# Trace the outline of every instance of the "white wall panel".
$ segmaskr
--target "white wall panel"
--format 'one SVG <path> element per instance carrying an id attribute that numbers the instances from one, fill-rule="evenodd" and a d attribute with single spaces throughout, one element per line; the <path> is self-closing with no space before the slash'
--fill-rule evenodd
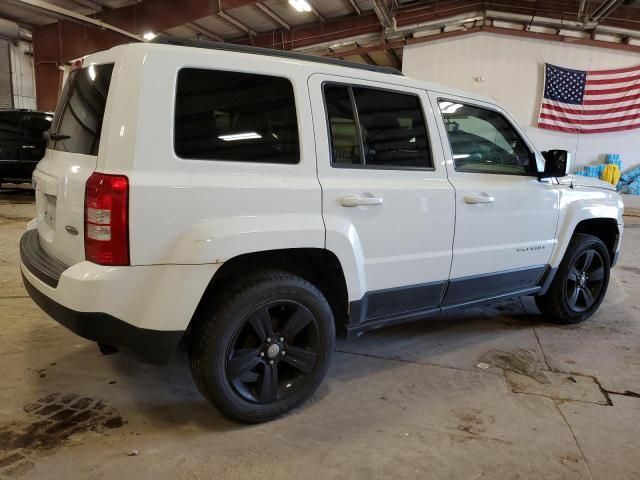
<path id="1" fill-rule="evenodd" d="M 605 153 L 621 153 L 623 161 L 623 170 L 640 165 L 640 129 L 627 132 L 584 135 L 568 134 L 535 128 L 542 93 L 544 62 L 552 63 L 557 65 L 581 70 L 617 68 L 626 67 L 640 64 L 640 54 L 555 42 L 511 37 L 493 34 L 480 33 L 404 47 L 403 72 L 410 77 L 437 82 L 489 96 L 500 102 L 514 115 L 540 150 L 551 148 L 563 148 L 573 152 L 579 166 L 601 162 Z M 477 77 L 483 77 L 484 81 L 477 82 Z"/>

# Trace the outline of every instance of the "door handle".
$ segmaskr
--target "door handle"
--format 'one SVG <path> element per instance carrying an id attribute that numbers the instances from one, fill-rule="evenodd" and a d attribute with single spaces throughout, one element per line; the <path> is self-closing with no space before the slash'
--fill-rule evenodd
<path id="1" fill-rule="evenodd" d="M 340 198 L 340 204 L 345 207 L 368 206 L 383 205 L 383 198 L 368 196 L 344 196 Z"/>
<path id="2" fill-rule="evenodd" d="M 484 194 L 474 195 L 469 195 L 464 197 L 465 203 L 469 204 L 492 203 L 495 201 L 495 197 L 482 193 Z"/>

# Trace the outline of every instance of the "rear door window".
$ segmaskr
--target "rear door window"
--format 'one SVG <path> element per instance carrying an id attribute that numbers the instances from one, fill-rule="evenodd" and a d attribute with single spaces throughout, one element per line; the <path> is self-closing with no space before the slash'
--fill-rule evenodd
<path id="1" fill-rule="evenodd" d="M 61 151 L 91 155 L 97 155 L 108 93 L 111 81 L 114 64 L 104 64 L 100 65 L 93 65 L 72 71 L 67 80 L 55 115 L 51 138 L 49 142 L 48 148 Z"/>
<path id="2" fill-rule="evenodd" d="M 299 137 L 294 95 L 291 82 L 285 78 L 247 73 L 186 68 L 179 71 L 177 85 L 174 126 L 174 148 L 177 155 L 184 159 L 191 159 L 295 164 L 299 162 Z"/>
<path id="3" fill-rule="evenodd" d="M 358 114 L 365 153 L 364 163 L 369 166 L 382 166 L 392 168 L 432 168 L 432 164 L 425 123 L 419 98 L 415 95 L 376 89 L 353 87 L 353 93 Z"/>
<path id="4" fill-rule="evenodd" d="M 425 120 L 419 97 L 413 94 L 380 89 L 327 83 L 324 87 L 324 95 L 332 152 L 332 166 L 339 167 L 393 169 L 432 169 L 433 165 Z"/>
<path id="5" fill-rule="evenodd" d="M 331 140 L 332 154 L 332 163 L 342 165 L 361 165 L 361 148 L 351 96 L 350 88 L 346 86 L 328 84 L 324 89 L 324 93 Z"/>

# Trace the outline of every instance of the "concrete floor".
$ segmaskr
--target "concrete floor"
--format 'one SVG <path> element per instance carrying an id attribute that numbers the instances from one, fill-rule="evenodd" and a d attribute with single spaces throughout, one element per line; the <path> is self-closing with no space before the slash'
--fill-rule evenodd
<path id="1" fill-rule="evenodd" d="M 17 274 L 17 242 L 33 210 L 33 198 L 26 190 L 0 192 L 0 362 L 3 379 L 0 383 L 0 478 L 49 479 L 154 478 L 176 479 L 257 477 L 278 479 L 319 478 L 603 479 L 640 479 L 640 463 L 640 223 L 629 217 L 622 255 L 603 306 L 595 317 L 581 326 L 561 327 L 545 323 L 528 299 L 485 305 L 454 316 L 372 332 L 352 342 L 339 342 L 330 373 L 313 399 L 293 414 L 269 424 L 245 426 L 228 421 L 202 399 L 191 382 L 184 355 L 179 353 L 167 368 L 141 364 L 121 354 L 102 356 L 95 345 L 74 335 L 47 318 L 26 295 Z M 529 377 L 511 370 L 528 371 Z"/>

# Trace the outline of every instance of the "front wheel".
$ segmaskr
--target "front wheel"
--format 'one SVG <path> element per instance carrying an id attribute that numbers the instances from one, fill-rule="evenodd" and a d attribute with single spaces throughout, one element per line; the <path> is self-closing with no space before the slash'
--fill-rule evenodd
<path id="1" fill-rule="evenodd" d="M 535 297 L 536 304 L 543 314 L 556 323 L 567 324 L 579 323 L 589 318 L 596 312 L 604 297 L 608 286 L 610 275 L 610 256 L 605 244 L 597 237 L 586 234 L 575 234 L 571 241 L 554 279 L 546 295 Z"/>
<path id="2" fill-rule="evenodd" d="M 271 420 L 289 411 L 309 398 L 320 384 L 328 369 L 335 341 L 335 327 L 332 312 L 322 293 L 306 280 L 291 274 L 275 271 L 268 271 L 244 276 L 224 295 L 210 298 L 201 309 L 200 328 L 196 329 L 190 350 L 190 364 L 194 381 L 203 395 L 230 417 L 246 423 L 256 423 Z"/>

